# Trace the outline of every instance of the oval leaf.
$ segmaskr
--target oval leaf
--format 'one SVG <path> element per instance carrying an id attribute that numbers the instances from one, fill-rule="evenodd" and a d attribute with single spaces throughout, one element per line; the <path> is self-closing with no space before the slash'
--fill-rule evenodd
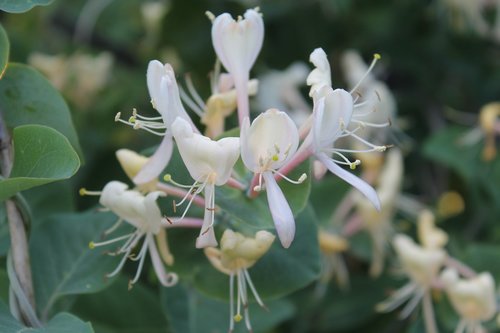
<path id="1" fill-rule="evenodd" d="M 222 332 L 226 332 L 229 326 L 230 313 L 229 310 L 229 303 L 211 299 L 184 285 L 179 284 L 171 288 L 162 288 L 161 298 L 165 312 L 171 323 L 171 329 L 173 333 Z M 261 308 L 255 303 L 251 303 L 249 306 L 251 321 L 253 328 L 253 332 L 268 332 L 281 322 L 291 317 L 294 312 L 294 307 L 288 300 L 275 300 L 266 302 L 267 311 Z M 239 322 L 241 323 L 236 323 L 234 333 L 247 332 L 244 321 Z M 228 283 L 228 276 L 225 281 Z"/>
<path id="2" fill-rule="evenodd" d="M 9 178 L 0 181 L 0 201 L 8 198 L 20 191 L 59 180 L 68 178 L 75 174 L 79 167 L 80 163 L 78 156 L 66 138 L 54 129 L 45 126 L 35 125 L 24 125 L 16 128 L 13 133 L 14 161 L 13 167 Z"/>
<path id="3" fill-rule="evenodd" d="M 88 246 L 89 242 L 99 240 L 103 231 L 115 222 L 117 217 L 112 214 L 93 211 L 80 214 L 63 214 L 51 217 L 34 227 L 30 241 L 30 252 L 34 284 L 36 295 L 37 307 L 43 318 L 47 318 L 56 302 L 62 295 L 69 295 L 91 293 L 101 290 L 109 285 L 111 279 L 106 279 L 105 275 L 114 269 L 119 258 L 103 255 L 104 249 L 91 250 Z"/>
<path id="4" fill-rule="evenodd" d="M 66 137 L 80 157 L 82 156 L 78 138 L 71 119 L 69 108 L 57 90 L 51 85 L 49 81 L 38 72 L 29 66 L 18 64 L 9 63 L 8 67 L 3 77 L 0 81 L 0 108 L 7 126 L 11 128 L 27 124 L 36 124 L 48 126 L 54 128 Z"/>
<path id="5" fill-rule="evenodd" d="M 54 1 L 52 0 L 0 0 L 0 10 L 2 10 L 11 13 L 22 13 L 28 11 L 36 6 L 44 6 L 48 5 Z"/>
<path id="6" fill-rule="evenodd" d="M 10 45 L 7 34 L 1 24 L 0 25 L 0 79 L 2 78 L 5 71 L 7 67 L 8 59 L 9 57 Z"/>

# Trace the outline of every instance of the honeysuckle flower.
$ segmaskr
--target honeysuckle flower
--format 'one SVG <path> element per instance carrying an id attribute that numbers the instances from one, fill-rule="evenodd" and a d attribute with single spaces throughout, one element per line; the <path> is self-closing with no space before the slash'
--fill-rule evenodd
<path id="1" fill-rule="evenodd" d="M 236 22 L 229 13 L 224 13 L 216 17 L 212 13 L 207 13 L 212 20 L 212 40 L 215 51 L 222 64 L 233 77 L 237 93 L 237 98 L 239 121 L 241 125 L 244 118 L 249 116 L 249 103 L 248 98 L 247 83 L 249 79 L 249 73 L 259 53 L 263 43 L 264 33 L 264 26 L 262 16 L 257 9 L 250 9 L 245 12 L 243 19 L 240 15 Z"/>
<path id="2" fill-rule="evenodd" d="M 435 325 L 432 303 L 430 292 L 432 285 L 438 277 L 439 272 L 448 256 L 442 248 L 426 248 L 418 245 L 409 237 L 403 234 L 397 234 L 393 239 L 393 245 L 400 261 L 404 272 L 410 278 L 410 282 L 406 284 L 395 292 L 389 299 L 377 305 L 377 311 L 388 312 L 393 310 L 405 302 L 408 301 L 400 314 L 400 318 L 405 318 L 411 314 L 418 304 L 422 301 L 424 320 L 427 332 L 437 332 Z"/>
<path id="3" fill-rule="evenodd" d="M 305 123 L 311 113 L 310 108 L 300 91 L 300 87 L 303 86 L 309 71 L 307 65 L 301 62 L 295 62 L 282 71 L 274 70 L 270 71 L 259 77 L 259 84 L 260 88 L 256 100 L 258 109 L 264 110 L 272 107 L 287 112 L 294 122 L 299 126 Z"/>
<path id="4" fill-rule="evenodd" d="M 115 154 L 122 168 L 128 177 L 129 177 L 132 181 L 135 177 L 149 160 L 150 159 L 133 151 L 128 149 L 118 149 Z M 157 177 L 146 183 L 138 185 L 138 189 L 147 192 L 151 192 L 156 190 L 158 182 Z"/>
<path id="5" fill-rule="evenodd" d="M 482 152 L 482 159 L 487 162 L 492 161 L 496 156 L 497 151 L 496 144 L 496 139 L 500 132 L 500 102 L 492 102 L 485 105 L 480 109 L 479 114 L 478 125 L 475 126 L 459 139 L 457 143 L 461 145 L 476 145 L 480 140 L 484 139 L 484 144 Z M 462 123 L 469 123 L 470 114 L 462 114 L 462 112 L 453 110 L 449 110 L 449 116 L 455 118 Z"/>
<path id="6" fill-rule="evenodd" d="M 241 156 L 246 167 L 258 176 L 258 184 L 252 189 L 258 191 L 262 190 L 262 179 L 265 184 L 270 211 L 281 243 L 285 248 L 289 247 L 295 235 L 295 223 L 293 214 L 289 205 L 274 177 L 273 173 L 289 161 L 297 149 L 299 141 L 298 131 L 294 123 L 287 114 L 276 109 L 269 109 L 257 117 L 251 124 L 247 117 L 243 122 L 240 135 L 241 141 Z M 305 180 L 306 176 L 304 173 L 297 182 L 285 177 L 289 181 L 293 183 L 299 183 Z"/>
<path id="7" fill-rule="evenodd" d="M 310 72 L 306 80 L 307 85 L 311 86 L 309 96 L 314 96 L 314 94 L 318 92 L 324 87 L 330 87 L 332 86 L 330 65 L 326 54 L 322 48 L 316 48 L 310 55 L 309 61 L 316 67 Z"/>
<path id="8" fill-rule="evenodd" d="M 179 91 L 173 69 L 168 63 L 163 65 L 162 63 L 156 60 L 151 60 L 148 66 L 147 73 L 147 84 L 153 107 L 161 114 L 157 117 L 148 117 L 142 116 L 134 110 L 133 116 L 127 121 L 120 119 L 121 113 L 116 114 L 115 120 L 119 121 L 131 126 L 135 129 L 143 129 L 151 133 L 159 136 L 163 136 L 162 142 L 155 152 L 137 175 L 133 179 L 136 184 L 142 184 L 150 181 L 157 177 L 163 170 L 169 162 L 173 150 L 172 129 L 172 124 L 176 118 L 180 117 L 190 124 L 194 131 L 198 131 L 197 130 L 184 108 L 179 96 Z"/>
<path id="9" fill-rule="evenodd" d="M 322 294 L 325 290 L 325 288 L 329 281 L 334 277 L 337 283 L 341 288 L 346 289 L 349 287 L 349 274 L 344 260 L 342 257 L 342 253 L 346 251 L 349 247 L 349 243 L 347 239 L 335 233 L 324 230 L 319 230 L 318 235 L 318 239 L 320 250 L 323 255 L 322 266 L 322 271 L 320 281 L 323 288 L 318 289 Z"/>
<path id="10" fill-rule="evenodd" d="M 358 136 L 356 132 L 363 127 L 368 126 L 381 127 L 389 124 L 370 124 L 360 120 L 363 115 L 355 112 L 363 103 L 356 103 L 358 98 L 352 97 L 355 91 L 372 69 L 380 56 L 376 54 L 372 63 L 365 74 L 350 93 L 342 89 L 335 89 L 331 88 L 330 69 L 325 52 L 321 49 L 315 49 L 311 55 L 311 61 L 317 66 L 311 73 L 308 79 L 308 84 L 312 86 L 310 93 L 313 97 L 314 105 L 310 131 L 296 154 L 291 161 L 280 170 L 284 175 L 300 163 L 313 154 L 317 160 L 323 164 L 328 170 L 341 178 L 356 188 L 368 198 L 376 208 L 380 210 L 380 203 L 375 191 L 371 186 L 361 179 L 340 167 L 339 165 L 346 165 L 353 169 L 360 164 L 360 160 L 350 161 L 344 153 L 369 152 L 381 152 L 386 150 L 387 146 L 377 146 Z M 337 140 L 344 137 L 349 137 L 361 143 L 368 148 L 359 150 L 337 148 L 335 144 Z M 351 129 L 350 125 L 357 126 Z"/>
<path id="11" fill-rule="evenodd" d="M 364 115 L 363 120 L 363 124 L 382 124 L 386 123 L 388 119 L 394 119 L 396 114 L 397 108 L 395 99 L 387 85 L 383 82 L 376 79 L 369 70 L 369 66 L 364 62 L 359 53 L 353 50 L 348 50 L 342 54 L 341 59 L 342 68 L 349 88 L 364 97 L 363 103 L 358 106 L 356 112 Z M 387 136 L 389 127 L 371 126 L 363 126 L 362 130 L 366 133 L 366 137 L 371 140 L 376 139 L 383 142 Z"/>
<path id="12" fill-rule="evenodd" d="M 226 73 L 220 73 L 220 62 L 217 62 L 214 71 L 211 76 L 211 95 L 205 103 L 196 90 L 189 76 L 186 76 L 186 82 L 189 94 L 182 89 L 180 91 L 182 100 L 200 117 L 200 122 L 206 126 L 205 135 L 211 138 L 215 138 L 224 132 L 224 124 L 225 118 L 232 114 L 237 109 L 237 92 L 234 86 L 234 81 L 231 75 Z M 247 89 L 248 96 L 254 96 L 257 92 L 259 83 L 257 79 L 248 80 Z"/>
<path id="13" fill-rule="evenodd" d="M 114 61 L 112 55 L 106 52 L 102 52 L 96 56 L 79 52 L 68 56 L 62 55 L 48 55 L 35 52 L 29 56 L 28 62 L 47 76 L 57 89 L 64 93 L 69 99 L 83 110 L 86 110 L 100 91 L 104 88 L 108 81 Z"/>
<path id="14" fill-rule="evenodd" d="M 435 226 L 435 218 L 433 214 L 428 210 L 424 210 L 419 214 L 418 227 L 418 237 L 420 242 L 425 248 L 434 249 L 438 249 L 444 247 L 448 241 L 448 237 L 447 233 L 440 229 Z"/>
<path id="15" fill-rule="evenodd" d="M 205 254 L 213 266 L 222 273 L 229 275 L 230 303 L 230 323 L 229 332 L 233 332 L 235 321 L 238 322 L 242 319 L 241 310 L 241 305 L 243 305 L 245 323 L 248 331 L 252 332 L 248 307 L 247 285 L 249 287 L 256 301 L 261 307 L 265 307 L 253 284 L 248 271 L 260 258 L 268 252 L 276 236 L 266 231 L 258 231 L 254 237 L 247 237 L 230 229 L 226 229 L 221 239 L 220 249 L 209 247 L 205 248 Z M 236 315 L 234 307 L 234 279 L 236 277 L 237 293 Z"/>
<path id="16" fill-rule="evenodd" d="M 133 190 L 128 190 L 128 185 L 118 181 L 111 181 L 105 186 L 101 192 L 92 192 L 81 189 L 81 194 L 100 195 L 99 201 L 101 205 L 110 210 L 120 218 L 116 224 L 105 232 L 106 235 L 112 232 L 124 221 L 132 225 L 135 229 L 132 233 L 108 240 L 100 242 L 89 242 L 90 249 L 100 246 L 112 244 L 117 242 L 124 241 L 122 246 L 113 255 L 122 255 L 122 259 L 114 271 L 105 276 L 112 277 L 119 273 L 128 258 L 135 261 L 139 261 L 138 268 L 134 277 L 129 283 L 129 288 L 138 281 L 149 249 L 154 269 L 159 280 L 164 286 L 173 286 L 177 281 L 177 275 L 173 273 L 167 273 L 162 262 L 162 256 L 166 262 L 172 262 L 173 258 L 167 248 L 162 247 L 161 258 L 155 241 L 155 237 L 162 236 L 161 231 L 164 224 L 161 212 L 156 202 L 157 198 L 165 194 L 159 191 L 151 192 L 145 195 Z M 139 252 L 136 256 L 131 255 L 132 251 L 142 239 L 144 240 Z"/>
<path id="17" fill-rule="evenodd" d="M 492 319 L 497 312 L 497 307 L 495 293 L 495 284 L 492 275 L 488 272 L 481 273 L 474 277 L 466 279 L 461 279 L 455 269 L 447 268 L 441 275 L 441 279 L 444 284 L 445 291 L 455 311 L 460 315 L 461 318 L 454 333 L 472 332 L 470 333 L 481 333 L 485 331 L 481 323 Z"/>
<path id="18" fill-rule="evenodd" d="M 216 246 L 217 244 L 213 228 L 215 211 L 215 185 L 220 186 L 225 184 L 229 179 L 234 165 L 239 157 L 240 147 L 240 139 L 235 137 L 229 137 L 214 141 L 209 138 L 194 132 L 192 126 L 185 119 L 178 117 L 172 125 L 172 132 L 175 139 L 182 159 L 191 176 L 196 181 L 191 187 L 189 193 L 198 194 L 204 191 L 205 203 L 205 208 L 204 221 L 199 236 L 196 241 L 196 248 L 203 248 L 209 246 Z M 184 217 L 192 201 L 191 198 L 181 218 Z M 182 204 L 187 197 L 185 197 L 178 205 Z"/>
<path id="19" fill-rule="evenodd" d="M 369 273 L 373 276 L 379 276 L 383 270 L 386 248 L 388 244 L 388 239 L 393 233 L 392 222 L 396 209 L 396 203 L 401 191 L 401 185 L 403 177 L 403 160 L 401 152 L 397 149 L 391 149 L 387 154 L 384 166 L 378 182 L 377 192 L 381 205 L 378 212 L 369 201 L 359 195 L 356 201 L 357 213 L 360 215 L 363 226 L 369 233 L 372 239 L 372 260 Z"/>
<path id="20" fill-rule="evenodd" d="M 335 143 L 340 137 L 345 136 L 345 129 L 348 127 L 352 117 L 353 105 L 353 100 L 351 95 L 347 91 L 340 89 L 333 90 L 331 87 L 323 87 L 316 95 L 321 97 L 315 101 L 313 124 L 308 138 L 306 138 L 306 142 L 311 142 L 311 147 L 315 157 L 333 173 L 356 188 L 380 211 L 380 202 L 374 189 L 367 183 L 360 178 L 341 168 L 339 164 L 348 165 L 352 170 L 361 162 L 358 160 L 352 162 L 342 153 L 354 151 L 348 149 L 336 148 Z M 386 146 L 375 146 L 368 143 L 371 148 L 367 150 L 382 151 L 386 150 Z M 341 160 L 334 159 L 332 155 L 340 157 Z M 352 133 L 356 138 L 361 139 Z"/>

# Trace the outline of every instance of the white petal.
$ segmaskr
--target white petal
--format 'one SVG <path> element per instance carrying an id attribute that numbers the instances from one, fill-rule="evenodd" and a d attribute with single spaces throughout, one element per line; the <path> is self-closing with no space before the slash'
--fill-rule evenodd
<path id="1" fill-rule="evenodd" d="M 173 149 L 173 140 L 171 134 L 166 134 L 163 139 L 160 145 L 155 152 L 149 159 L 147 163 L 145 164 L 134 178 L 133 180 L 135 184 L 143 184 L 148 182 L 154 179 L 159 176 L 161 172 L 165 169 L 171 157 Z"/>
<path id="2" fill-rule="evenodd" d="M 155 191 L 147 194 L 143 202 L 145 210 L 144 211 L 145 229 L 142 230 L 153 234 L 157 234 L 159 232 L 162 225 L 161 220 L 162 222 L 162 215 L 160 210 L 156 201 L 159 196 L 165 196 L 165 193 L 160 191 Z"/>
<path id="3" fill-rule="evenodd" d="M 324 99 L 324 103 L 316 102 L 316 96 L 315 99 L 315 110 L 313 130 L 317 149 L 331 147 L 335 141 L 342 132 L 349 124 L 352 116 L 353 108 L 353 100 L 351 95 L 346 91 L 342 89 L 333 89 L 325 87 L 320 91 Z"/>
<path id="4" fill-rule="evenodd" d="M 102 190 L 99 202 L 102 206 L 109 208 L 114 205 L 118 197 L 122 195 L 128 188 L 127 184 L 117 181 L 109 181 Z"/>
<path id="5" fill-rule="evenodd" d="M 316 156 L 330 171 L 357 189 L 374 205 L 376 209 L 380 211 L 381 208 L 379 199 L 376 192 L 370 185 L 360 178 L 349 172 L 338 165 L 325 154 L 323 153 L 317 153 Z"/>
<path id="6" fill-rule="evenodd" d="M 252 123 L 249 129 L 244 128 L 245 140 L 245 146 L 242 150 L 245 155 L 244 160 L 246 167 L 255 172 L 260 172 L 261 162 L 265 164 L 266 169 L 278 169 L 289 161 L 297 149 L 299 141 L 298 131 L 295 124 L 287 114 L 276 109 L 270 109 L 259 115 Z M 274 155 L 278 159 L 273 159 Z"/>
<path id="7" fill-rule="evenodd" d="M 147 234 L 146 239 L 151 257 L 153 263 L 153 267 L 158 278 L 160 282 L 163 286 L 169 287 L 177 283 L 178 278 L 176 274 L 171 273 L 167 273 L 160 257 L 153 237 L 151 234 Z"/>
<path id="8" fill-rule="evenodd" d="M 205 181 L 207 177 L 215 174 L 215 185 L 223 185 L 230 177 L 231 171 L 239 156 L 240 149 L 239 142 L 239 138 L 225 138 L 218 141 L 214 141 L 209 138 L 194 132 L 188 122 L 181 118 L 177 118 L 172 126 L 172 131 L 178 147 L 181 156 L 192 178 L 199 181 Z"/>
<path id="9" fill-rule="evenodd" d="M 246 76 L 248 79 L 248 73 L 253 65 L 262 46 L 264 34 L 264 27 L 262 18 L 260 14 L 254 10 L 247 10 L 244 15 L 244 19 L 237 22 L 227 13 L 222 14 L 214 19 L 212 29 L 212 39 L 215 51 L 224 66 L 237 82 L 239 76 Z"/>
<path id="10" fill-rule="evenodd" d="M 258 162 L 250 148 L 248 140 L 250 124 L 250 120 L 246 116 L 241 125 L 240 134 L 241 152 L 241 156 L 244 163 L 246 167 L 250 170 L 254 172 L 258 172 Z"/>
<path id="11" fill-rule="evenodd" d="M 200 230 L 200 234 L 196 240 L 196 248 L 216 247 L 218 243 L 215 237 L 214 229 L 213 225 L 211 226 L 214 217 L 213 204 L 214 200 L 213 196 L 215 195 L 215 189 L 213 185 L 208 184 L 204 189 L 205 203 L 205 208 L 204 219 L 203 224 Z"/>
<path id="12" fill-rule="evenodd" d="M 306 80 L 307 84 L 311 86 L 309 95 L 312 96 L 322 88 L 326 86 L 331 88 L 331 72 L 329 63 L 326 54 L 323 49 L 317 47 L 311 54 L 309 58 L 310 62 L 314 64 L 316 68 L 311 71 Z"/>
<path id="13" fill-rule="evenodd" d="M 283 247 L 288 248 L 291 244 L 295 235 L 295 222 L 293 214 L 289 205 L 285 197 L 271 172 L 265 172 L 263 175 L 265 181 L 267 194 L 268 203 L 278 236 Z"/>

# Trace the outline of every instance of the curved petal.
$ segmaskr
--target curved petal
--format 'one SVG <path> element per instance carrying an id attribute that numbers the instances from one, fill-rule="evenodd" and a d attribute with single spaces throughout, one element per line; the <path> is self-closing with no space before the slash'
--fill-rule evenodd
<path id="1" fill-rule="evenodd" d="M 166 134 L 163 139 L 160 145 L 155 152 L 149 159 L 148 161 L 141 169 L 138 173 L 133 179 L 135 184 L 142 184 L 147 183 L 157 177 L 164 169 L 167 165 L 171 157 L 173 149 L 173 144 L 172 135 Z"/>
<path id="2" fill-rule="evenodd" d="M 214 201 L 215 189 L 214 185 L 208 184 L 204 188 L 205 204 L 205 209 L 203 225 L 202 225 L 199 236 L 196 240 L 196 248 L 217 247 L 218 243 L 215 237 L 213 222 L 214 216 Z"/>
<path id="3" fill-rule="evenodd" d="M 145 242 L 147 242 L 149 250 L 153 264 L 153 267 L 158 278 L 160 282 L 163 286 L 169 287 L 175 285 L 179 279 L 175 273 L 167 273 L 164 266 L 157 249 L 154 238 L 151 234 L 147 234 Z"/>
<path id="4" fill-rule="evenodd" d="M 370 185 L 360 178 L 349 172 L 338 165 L 327 156 L 323 153 L 317 153 L 316 156 L 330 171 L 360 191 L 375 207 L 379 212 L 381 208 L 379 199 L 375 190 Z"/>
<path id="5" fill-rule="evenodd" d="M 289 205 L 284 195 L 271 172 L 265 172 L 263 175 L 265 181 L 267 194 L 268 203 L 278 236 L 283 247 L 288 248 L 291 244 L 294 238 L 295 232 L 295 222 L 293 214 Z"/>

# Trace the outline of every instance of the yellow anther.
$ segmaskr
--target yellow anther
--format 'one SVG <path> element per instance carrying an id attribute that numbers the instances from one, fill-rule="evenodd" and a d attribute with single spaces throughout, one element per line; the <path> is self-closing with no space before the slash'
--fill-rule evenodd
<path id="1" fill-rule="evenodd" d="M 212 23 L 215 19 L 215 15 L 212 12 L 208 11 L 206 11 L 205 14 Z"/>
<path id="2" fill-rule="evenodd" d="M 379 60 L 381 59 L 381 55 L 378 53 L 376 53 L 373 55 L 374 59 Z"/>
<path id="3" fill-rule="evenodd" d="M 304 182 L 307 178 L 307 174 L 305 173 L 303 173 L 298 180 L 299 184 L 300 183 Z"/>
<path id="4" fill-rule="evenodd" d="M 94 249 L 95 247 L 94 243 L 92 240 L 88 245 L 89 249 Z"/>
<path id="5" fill-rule="evenodd" d="M 277 161 L 279 160 L 279 156 L 276 154 L 272 156 L 272 160 L 276 162 Z"/>
<path id="6" fill-rule="evenodd" d="M 243 318 L 240 314 L 236 314 L 233 318 L 235 322 L 240 322 Z"/>
<path id="7" fill-rule="evenodd" d="M 136 118 L 134 115 L 130 117 L 128 121 L 128 122 L 133 124 L 134 123 L 136 122 Z"/>
<path id="8" fill-rule="evenodd" d="M 257 185 L 252 189 L 256 192 L 260 192 L 262 189 L 263 188 L 259 185 Z"/>
<path id="9" fill-rule="evenodd" d="M 163 181 L 169 182 L 173 179 L 172 178 L 170 174 L 165 174 L 163 178 L 165 180 Z"/>
<path id="10" fill-rule="evenodd" d="M 352 163 L 349 165 L 351 170 L 355 170 L 357 166 L 357 164 L 353 163 Z"/>
<path id="11" fill-rule="evenodd" d="M 87 192 L 85 188 L 80 188 L 79 193 L 80 196 L 82 196 L 86 195 L 86 191 Z"/>
<path id="12" fill-rule="evenodd" d="M 120 120 L 121 116 L 121 112 L 118 112 L 115 116 L 115 122 L 118 122 Z"/>

